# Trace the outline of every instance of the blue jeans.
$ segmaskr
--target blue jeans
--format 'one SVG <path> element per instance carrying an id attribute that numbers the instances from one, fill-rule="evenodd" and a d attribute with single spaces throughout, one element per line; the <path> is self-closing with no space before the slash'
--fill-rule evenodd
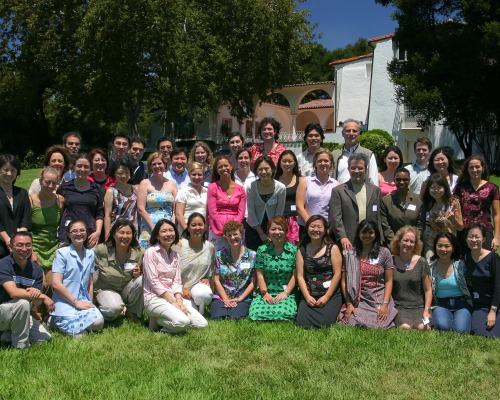
<path id="1" fill-rule="evenodd" d="M 446 306 L 445 302 L 440 302 L 440 305 L 433 309 L 432 318 L 433 316 L 433 327 L 439 330 L 452 330 L 461 333 L 469 333 L 471 329 L 472 315 L 472 308 L 465 299 L 463 299 L 454 301 L 454 307 Z"/>

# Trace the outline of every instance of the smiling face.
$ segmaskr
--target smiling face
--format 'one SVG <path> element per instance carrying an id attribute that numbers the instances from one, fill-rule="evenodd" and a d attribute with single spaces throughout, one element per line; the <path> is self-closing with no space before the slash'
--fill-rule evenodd
<path id="1" fill-rule="evenodd" d="M 449 173 L 448 172 L 448 168 L 449 164 L 448 158 L 443 153 L 439 153 L 434 157 L 433 162 L 434 167 L 438 173 L 445 174 Z"/>
<path id="2" fill-rule="evenodd" d="M 467 170 L 471 179 L 474 180 L 481 180 L 483 172 L 484 172 L 484 168 L 481 163 L 481 161 L 477 159 L 473 159 L 469 161 L 469 162 Z"/>
<path id="3" fill-rule="evenodd" d="M 230 162 L 229 160 L 225 158 L 221 158 L 217 163 L 217 171 L 218 173 L 221 178 L 227 178 L 231 176 L 232 167 Z"/>
<path id="4" fill-rule="evenodd" d="M 119 166 L 116 170 L 115 172 L 115 176 L 116 180 L 122 183 L 127 183 L 129 180 L 131 176 L 129 169 L 124 166 Z"/>
<path id="5" fill-rule="evenodd" d="M 430 150 L 427 144 L 421 143 L 417 143 L 415 147 L 416 159 L 417 163 L 421 165 L 425 165 L 428 163 L 428 159 L 430 154 Z"/>
<path id="6" fill-rule="evenodd" d="M 358 143 L 360 133 L 360 129 L 359 125 L 355 122 L 352 121 L 345 124 L 342 135 L 344 139 L 345 143 L 345 147 L 348 149 L 354 146 Z"/>
<path id="7" fill-rule="evenodd" d="M 243 148 L 243 141 L 237 136 L 233 136 L 235 137 L 230 138 L 229 143 L 229 147 L 232 154 L 236 154 L 239 150 Z"/>
<path id="8" fill-rule="evenodd" d="M 188 227 L 188 229 L 190 236 L 190 238 L 202 238 L 205 231 L 205 223 L 201 217 L 195 217 L 190 220 Z"/>
<path id="9" fill-rule="evenodd" d="M 238 230 L 233 230 L 225 233 L 223 236 L 229 244 L 231 247 L 235 247 L 241 245 L 242 239 L 242 233 Z"/>
<path id="10" fill-rule="evenodd" d="M 321 145 L 322 141 L 320 133 L 319 133 L 314 129 L 308 133 L 306 138 L 305 141 L 307 145 L 308 149 L 310 153 L 314 153 Z"/>
<path id="11" fill-rule="evenodd" d="M 403 172 L 398 172 L 395 176 L 394 180 L 395 178 L 396 189 L 401 192 L 405 192 L 409 190 L 410 179 L 410 175 L 409 172 L 407 172 L 401 171 Z"/>
<path id="12" fill-rule="evenodd" d="M 79 138 L 75 136 L 68 136 L 64 145 L 72 155 L 76 155 L 79 151 L 81 146 L 81 143 Z"/>
<path id="13" fill-rule="evenodd" d="M 352 183 L 357 184 L 362 184 L 365 182 L 366 166 L 364 161 L 362 160 L 354 160 L 356 159 L 350 161 L 349 167 L 349 171 Z"/>
<path id="14" fill-rule="evenodd" d="M 105 173 L 107 166 L 107 162 L 105 157 L 104 157 L 100 154 L 96 154 L 93 156 L 92 163 L 92 169 L 94 173 Z"/>
<path id="15" fill-rule="evenodd" d="M 322 153 L 320 154 L 319 154 L 314 165 L 314 169 L 316 174 L 319 175 L 329 174 L 331 169 L 332 165 L 331 159 L 327 153 Z"/>
<path id="16" fill-rule="evenodd" d="M 16 179 L 17 177 L 18 172 L 16 168 L 14 167 L 9 163 L 5 163 L 0 169 L 0 183 L 5 186 L 11 186 Z"/>
<path id="17" fill-rule="evenodd" d="M 129 147 L 129 143 L 127 139 L 121 137 L 117 137 L 113 142 L 113 154 L 115 158 L 120 159 L 124 157 L 128 151 Z"/>
<path id="18" fill-rule="evenodd" d="M 133 236 L 133 232 L 131 227 L 126 225 L 124 225 L 116 230 L 113 236 L 115 244 L 116 247 L 119 248 L 128 249 L 132 242 Z"/>
<path id="19" fill-rule="evenodd" d="M 76 178 L 82 179 L 86 179 L 90 172 L 91 168 L 90 162 L 85 158 L 80 158 L 75 161 L 75 165 L 74 166 L 75 170 Z"/>
<path id="20" fill-rule="evenodd" d="M 175 228 L 171 225 L 167 223 L 163 223 L 160 227 L 157 237 L 159 244 L 164 248 L 168 250 L 175 240 Z"/>
<path id="21" fill-rule="evenodd" d="M 201 146 L 198 146 L 195 150 L 195 161 L 202 163 L 205 163 L 207 159 L 207 153 L 205 149 Z"/>
<path id="22" fill-rule="evenodd" d="M 413 255 L 413 252 L 415 248 L 416 242 L 416 238 L 414 233 L 410 231 L 409 231 L 404 234 L 399 243 L 400 255 L 404 257 L 405 256 L 409 257 L 407 256 Z"/>
<path id="23" fill-rule="evenodd" d="M 137 142 L 133 142 L 130 148 L 128 154 L 129 152 L 130 157 L 136 161 L 140 161 L 142 159 L 144 152 L 144 147 L 141 143 Z"/>
<path id="24" fill-rule="evenodd" d="M 280 165 L 283 171 L 283 172 L 287 173 L 288 172 L 292 172 L 295 165 L 295 161 L 292 155 L 288 154 L 287 154 L 283 156 L 282 156 L 280 161 Z"/>
<path id="25" fill-rule="evenodd" d="M 401 160 L 399 156 L 396 152 L 390 151 L 386 156 L 384 159 L 386 165 L 388 169 L 393 170 L 397 169 L 399 167 Z"/>
<path id="26" fill-rule="evenodd" d="M 159 157 L 152 160 L 150 166 L 152 174 L 158 176 L 163 176 L 163 173 L 165 169 L 165 166 L 161 158 L 160 159 Z"/>
<path id="27" fill-rule="evenodd" d="M 172 157 L 172 166 L 175 172 L 175 173 L 179 175 L 183 173 L 186 167 L 188 159 L 185 153 L 182 152 Z"/>
<path id="28" fill-rule="evenodd" d="M 486 239 L 483 235 L 481 229 L 477 228 L 473 228 L 468 231 L 466 239 L 467 244 L 471 251 L 480 251 Z"/>
<path id="29" fill-rule="evenodd" d="M 251 163 L 251 159 L 250 155 L 248 151 L 245 151 L 239 154 L 237 161 L 238 163 L 238 168 L 243 169 L 245 170 L 250 168 Z"/>
<path id="30" fill-rule="evenodd" d="M 50 193 L 55 191 L 58 185 L 60 179 L 58 178 L 60 177 L 55 174 L 50 172 L 46 172 L 41 176 L 40 181 L 41 191 L 45 192 Z"/>
<path id="31" fill-rule="evenodd" d="M 442 198 L 444 196 L 445 192 L 445 188 L 442 186 L 435 183 L 429 187 L 429 190 L 430 196 L 436 200 L 438 200 Z"/>
<path id="32" fill-rule="evenodd" d="M 261 137 L 263 141 L 275 141 L 275 131 L 273 126 L 269 123 L 265 125 L 264 126 L 261 131 Z"/>
<path id="33" fill-rule="evenodd" d="M 171 142 L 172 141 L 166 140 L 159 143 L 159 151 L 160 151 L 168 158 L 170 158 L 170 154 L 173 150 L 173 143 Z"/>
<path id="34" fill-rule="evenodd" d="M 83 246 L 84 243 L 87 238 L 87 230 L 85 224 L 81 222 L 76 222 L 74 223 L 69 225 L 68 228 L 68 236 L 70 240 L 71 243 L 76 246 Z"/>
<path id="35" fill-rule="evenodd" d="M 285 240 L 286 234 L 283 228 L 278 224 L 274 222 L 270 225 L 268 234 L 273 244 L 278 245 L 283 244 Z"/>
<path id="36" fill-rule="evenodd" d="M 265 161 L 263 161 L 258 165 L 257 170 L 257 175 L 260 180 L 264 181 L 268 181 L 273 179 L 273 171 L 271 166 Z"/>
<path id="37" fill-rule="evenodd" d="M 204 178 L 203 170 L 200 168 L 195 168 L 194 170 L 193 168 L 189 174 L 189 175 L 191 182 L 192 185 L 197 186 L 201 184 Z"/>
<path id="38" fill-rule="evenodd" d="M 54 152 L 50 157 L 49 161 L 48 166 L 52 167 L 58 170 L 61 175 L 62 175 L 62 171 L 64 170 L 65 164 L 64 158 L 62 154 L 58 152 Z"/>
<path id="39" fill-rule="evenodd" d="M 12 247 L 12 253 L 15 260 L 17 264 L 23 265 L 31 258 L 32 252 L 32 240 L 30 236 L 26 235 L 16 235 L 11 243 Z"/>
<path id="40" fill-rule="evenodd" d="M 361 243 L 365 246 L 372 246 L 374 241 L 375 241 L 376 236 L 376 232 L 372 229 L 368 227 L 365 227 L 365 229 L 361 230 L 359 234 L 359 236 Z"/>
<path id="41" fill-rule="evenodd" d="M 439 258 L 444 259 L 450 259 L 453 252 L 454 251 L 453 246 L 449 239 L 445 237 L 440 237 L 442 238 L 439 238 L 436 244 L 436 253 Z"/>
<path id="42" fill-rule="evenodd" d="M 314 220 L 308 227 L 307 232 L 311 240 L 322 240 L 324 237 L 326 233 L 326 228 L 321 220 Z"/>

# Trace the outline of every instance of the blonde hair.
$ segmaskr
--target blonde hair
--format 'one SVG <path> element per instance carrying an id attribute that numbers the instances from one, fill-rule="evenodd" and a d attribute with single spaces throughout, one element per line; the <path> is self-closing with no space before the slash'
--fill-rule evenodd
<path id="1" fill-rule="evenodd" d="M 40 181 L 42 180 L 45 174 L 50 173 L 55 174 L 60 180 L 61 178 L 59 171 L 53 167 L 45 166 L 42 170 L 39 177 Z"/>
<path id="2" fill-rule="evenodd" d="M 194 161 L 192 162 L 190 162 L 188 166 L 188 172 L 190 175 L 192 171 L 196 169 L 201 169 L 203 172 L 203 167 L 201 163 Z"/>
<path id="3" fill-rule="evenodd" d="M 406 225 L 399 229 L 395 234 L 390 244 L 390 249 L 393 255 L 400 255 L 400 251 L 399 244 L 403 237 L 406 233 L 411 232 L 415 235 L 415 246 L 413 250 L 413 255 L 420 255 L 422 251 L 423 247 L 423 243 L 421 239 L 418 231 L 414 226 Z"/>
<path id="4" fill-rule="evenodd" d="M 196 162 L 195 155 L 196 150 L 198 147 L 202 147 L 205 151 L 207 155 L 206 156 L 206 162 L 207 166 L 211 168 L 213 164 L 214 160 L 213 154 L 210 148 L 205 142 L 201 141 L 197 141 L 192 148 L 190 153 L 189 156 L 188 163 L 191 164 L 192 162 Z"/>
<path id="5" fill-rule="evenodd" d="M 150 173 L 152 172 L 151 167 L 152 161 L 158 158 L 160 158 L 161 159 L 166 169 L 168 164 L 166 157 L 162 152 L 157 151 L 152 153 L 151 153 L 147 160 L 148 172 Z"/>

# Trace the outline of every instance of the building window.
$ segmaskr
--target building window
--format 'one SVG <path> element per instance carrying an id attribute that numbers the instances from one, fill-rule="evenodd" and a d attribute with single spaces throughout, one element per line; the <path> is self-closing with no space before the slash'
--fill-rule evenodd
<path id="1" fill-rule="evenodd" d="M 372 72 L 372 63 L 366 63 L 365 66 L 365 78 L 371 78 Z"/>

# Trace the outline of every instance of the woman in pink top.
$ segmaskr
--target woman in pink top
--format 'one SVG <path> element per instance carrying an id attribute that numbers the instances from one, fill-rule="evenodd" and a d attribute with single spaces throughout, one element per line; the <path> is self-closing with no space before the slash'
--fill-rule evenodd
<path id="1" fill-rule="evenodd" d="M 242 223 L 244 218 L 246 205 L 246 195 L 245 190 L 242 186 L 235 184 L 233 168 L 228 155 L 220 155 L 216 157 L 212 174 L 212 183 L 208 186 L 207 201 L 207 205 L 208 223 L 210 228 L 209 237 L 210 242 L 214 244 L 216 252 L 229 246 L 223 236 L 223 227 L 225 223 L 231 220 L 235 220 Z"/>
<path id="2" fill-rule="evenodd" d="M 381 193 L 382 197 L 396 190 L 395 177 L 395 172 L 398 168 L 403 166 L 403 158 L 401 150 L 396 146 L 388 146 L 385 150 L 382 156 L 382 161 L 380 171 L 378 175 L 379 181 L 379 186 Z"/>
<path id="3" fill-rule="evenodd" d="M 206 319 L 196 310 L 191 306 L 190 302 L 182 298 L 182 287 L 179 255 L 171 247 L 179 241 L 179 236 L 175 224 L 167 219 L 160 219 L 155 226 L 150 236 L 150 247 L 145 251 L 143 262 L 143 280 L 144 306 L 150 318 L 149 325 L 150 330 L 157 330 L 161 326 L 161 331 L 167 333 L 179 333 L 189 328 L 201 329 L 208 325 Z"/>

